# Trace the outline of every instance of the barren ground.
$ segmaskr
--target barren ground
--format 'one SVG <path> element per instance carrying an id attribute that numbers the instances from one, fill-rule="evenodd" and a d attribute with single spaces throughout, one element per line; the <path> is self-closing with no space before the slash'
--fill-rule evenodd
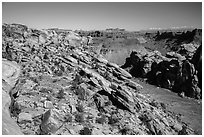
<path id="1" fill-rule="evenodd" d="M 148 84 L 138 79 L 135 79 L 135 82 L 136 81 L 143 86 L 141 93 L 147 96 L 152 99 L 156 100 L 158 102 L 164 103 L 166 106 L 167 110 L 172 112 L 178 115 L 180 115 L 181 121 L 186 123 L 199 134 L 202 134 L 202 101 L 198 101 L 194 99 L 187 98 L 183 98 L 179 96 L 175 93 L 167 89 L 157 87 L 153 85 Z"/>

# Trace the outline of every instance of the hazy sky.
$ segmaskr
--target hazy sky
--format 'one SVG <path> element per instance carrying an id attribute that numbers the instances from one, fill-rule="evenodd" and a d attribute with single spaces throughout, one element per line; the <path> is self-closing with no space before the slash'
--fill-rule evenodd
<path id="1" fill-rule="evenodd" d="M 159 2 L 149 3 L 141 3 L 137 2 L 129 3 L 121 3 L 123 2 L 115 3 L 68 3 L 39 3 L 41 2 L 35 3 L 21 3 L 19 2 L 15 3 L 7 2 L 2 4 L 2 17 L 3 23 L 17 23 L 24 24 L 30 27 L 39 28 L 53 28 L 55 27 L 67 29 L 78 29 L 89 30 L 98 29 L 100 30 L 112 27 L 113 28 L 124 28 L 131 31 L 136 30 L 151 28 L 164 28 L 186 26 L 202 27 L 202 2 L 192 3 L 163 3 Z"/>

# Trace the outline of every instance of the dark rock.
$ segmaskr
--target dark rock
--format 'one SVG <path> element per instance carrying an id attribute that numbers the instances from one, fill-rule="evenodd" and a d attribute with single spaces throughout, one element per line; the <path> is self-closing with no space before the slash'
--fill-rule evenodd
<path id="1" fill-rule="evenodd" d="M 80 135 L 92 135 L 92 133 L 91 129 L 90 129 L 86 127 L 83 128 L 85 129 L 80 130 Z"/>
<path id="2" fill-rule="evenodd" d="M 130 57 L 127 58 L 126 63 L 121 67 L 124 68 L 129 69 L 129 71 L 133 76 L 138 77 L 144 77 L 148 78 L 148 82 L 164 88 L 170 89 L 176 92 L 184 92 L 186 96 L 194 98 L 200 98 L 201 96 L 201 92 L 198 86 L 199 81 L 197 77 L 198 75 L 195 70 L 195 68 L 193 64 L 192 64 L 187 60 L 185 60 L 185 57 L 180 54 L 175 52 L 171 52 L 167 53 L 167 57 L 162 56 L 158 51 L 151 52 L 143 51 L 144 52 L 137 51 L 133 51 L 130 56 Z M 192 52 L 195 52 L 195 47 Z M 184 45 L 185 48 L 188 45 Z M 114 74 L 117 76 L 120 74 Z M 129 83 L 127 85 L 131 87 Z M 198 74 L 201 74 L 201 70 L 200 73 Z M 199 79 L 201 79 L 200 76 Z"/>
<path id="3" fill-rule="evenodd" d="M 159 63 L 160 62 L 163 60 L 165 60 L 167 59 L 163 56 L 157 51 L 153 52 L 143 51 L 132 51 L 132 52 L 128 58 L 126 59 L 126 63 L 120 67 L 122 67 L 122 68 L 126 69 L 130 68 L 130 70 L 129 71 L 132 76 L 139 77 L 146 77 L 146 76 L 151 70 L 151 66 L 153 62 Z"/>
<path id="4" fill-rule="evenodd" d="M 199 72 L 197 73 L 198 81 L 198 85 L 201 90 L 202 90 L 202 45 L 200 45 L 198 49 L 197 48 L 196 52 L 193 57 L 191 62 L 192 62 L 193 65 L 194 63 L 195 69 Z"/>
<path id="5" fill-rule="evenodd" d="M 52 133 L 54 134 L 62 125 L 63 124 L 62 119 L 59 112 L 56 111 L 58 110 L 52 109 L 48 110 L 44 115 L 43 113 L 43 119 L 41 125 L 41 129 L 44 133 L 49 134 L 47 133 Z"/>

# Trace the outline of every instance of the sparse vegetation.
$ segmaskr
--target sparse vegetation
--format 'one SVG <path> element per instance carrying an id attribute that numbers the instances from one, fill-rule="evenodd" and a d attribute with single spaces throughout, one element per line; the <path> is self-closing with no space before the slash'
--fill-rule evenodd
<path id="1" fill-rule="evenodd" d="M 75 121 L 81 123 L 83 123 L 85 121 L 84 114 L 82 113 L 77 113 L 75 116 Z"/>
<path id="2" fill-rule="evenodd" d="M 109 120 L 108 123 L 112 125 L 113 125 L 119 122 L 120 119 L 115 115 L 111 115 L 108 119 Z"/>
<path id="3" fill-rule="evenodd" d="M 96 118 L 96 122 L 100 124 L 105 124 L 107 121 L 107 117 L 104 115 L 100 116 L 102 117 Z"/>
<path id="4" fill-rule="evenodd" d="M 87 127 L 83 127 L 85 128 L 79 131 L 81 132 L 78 134 L 83 135 L 92 135 L 92 130 Z"/>
<path id="5" fill-rule="evenodd" d="M 7 109 L 11 100 L 6 95 L 10 93 L 12 100 L 10 108 L 12 118 L 19 126 L 22 133 L 29 134 L 53 134 L 57 135 L 78 134 L 82 135 L 103 134 L 131 135 L 138 134 L 193 134 L 188 131 L 189 126 L 182 130 L 183 123 L 181 115 L 174 113 L 170 113 L 166 106 L 173 95 L 163 102 L 158 100 L 169 97 L 169 94 L 164 94 L 168 96 L 158 97 L 161 92 L 151 93 L 157 91 L 165 91 L 161 88 L 152 87 L 150 88 L 145 85 L 151 86 L 143 81 L 131 77 L 134 73 L 141 74 L 146 73 L 147 67 L 151 66 L 152 59 L 157 61 L 161 58 L 159 51 L 154 54 L 147 55 L 145 49 L 144 56 L 137 56 L 136 51 L 130 61 L 134 64 L 128 64 L 130 68 L 125 71 L 119 65 L 125 61 L 125 57 L 134 49 L 142 54 L 145 46 L 151 39 L 154 43 L 155 38 L 151 32 L 148 40 L 146 34 L 129 32 L 122 29 L 110 29 L 117 32 L 109 33 L 98 31 L 89 34 L 97 38 L 92 41 L 91 37 L 81 37 L 72 31 L 56 29 L 34 30 L 36 29 L 22 30 L 20 25 L 16 24 L 4 24 L 3 27 L 7 32 L 3 34 L 2 51 L 3 49 L 3 65 L 16 64 L 11 61 L 16 61 L 24 72 L 20 74 L 24 80 L 20 86 L 14 82 L 17 79 L 16 72 L 11 76 L 11 81 L 7 74 L 7 69 L 3 74 L 3 88 L 2 92 L 7 97 L 3 97 L 2 110 L 7 113 Z M 177 98 L 173 98 L 175 102 L 172 106 L 172 110 L 178 111 L 178 105 L 186 107 L 190 103 L 183 100 L 182 105 L 178 103 Z M 127 73 L 135 65 L 144 65 L 139 69 L 135 69 L 133 73 Z M 16 90 L 9 91 L 10 87 L 5 87 L 10 84 L 15 86 L 11 88 Z M 141 58 L 145 58 L 143 62 L 136 62 Z M 3 123 L 5 117 L 9 119 L 8 115 L 3 115 Z M 105 58 L 99 54 L 108 54 Z M 144 89 L 140 88 L 140 83 L 144 85 Z M 28 113 L 21 117 L 20 113 Z M 171 68 L 176 65 L 169 64 Z M 160 32 L 155 35 L 163 35 Z M 26 122 L 18 122 L 23 119 Z M 167 80 L 170 84 L 172 79 Z M 149 92 L 150 96 L 144 93 Z M 144 64 L 149 61 L 150 64 Z M 35 88 L 32 87 L 34 82 Z M 83 36 L 83 32 L 79 34 Z M 166 69 L 162 69 L 169 73 Z M 153 73 L 153 74 L 158 75 L 158 73 Z M 198 110 L 192 112 L 198 112 Z M 2 125 L 7 125 L 8 123 Z"/>
<path id="6" fill-rule="evenodd" d="M 69 112 L 68 114 L 66 114 L 64 118 L 65 120 L 65 122 L 72 122 L 72 116 Z"/>
<path id="7" fill-rule="evenodd" d="M 76 109 L 80 112 L 84 112 L 84 108 L 82 104 L 78 104 L 76 107 Z"/>
<path id="8" fill-rule="evenodd" d="M 82 88 L 78 86 L 76 90 L 75 91 L 76 96 L 77 95 L 80 100 L 85 100 L 86 98 L 86 94 L 87 94 L 85 89 Z"/>
<path id="9" fill-rule="evenodd" d="M 60 89 L 57 95 L 58 100 L 59 99 L 63 99 L 66 94 L 64 93 L 64 89 Z"/>

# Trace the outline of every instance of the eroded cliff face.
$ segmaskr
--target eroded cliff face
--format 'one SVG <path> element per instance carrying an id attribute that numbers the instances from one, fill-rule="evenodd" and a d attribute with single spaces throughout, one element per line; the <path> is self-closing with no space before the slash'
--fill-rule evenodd
<path id="1" fill-rule="evenodd" d="M 109 62 L 102 56 L 96 53 L 91 46 L 90 37 L 82 37 L 75 33 L 70 31 L 54 30 L 38 30 L 27 28 L 26 26 L 15 24 L 3 24 L 3 41 L 2 52 L 4 60 L 3 71 L 9 72 L 2 77 L 4 84 L 2 93 L 5 93 L 3 97 L 3 112 L 12 115 L 3 115 L 3 123 L 4 134 L 31 134 L 35 135 L 48 134 L 63 135 L 78 134 L 85 135 L 130 134 L 134 134 L 138 135 L 145 134 L 194 134 L 194 131 L 185 124 L 180 122 L 175 115 L 166 111 L 164 104 L 156 103 L 139 93 L 143 86 L 131 80 L 132 75 L 114 63 Z M 10 127 L 4 123 L 16 123 Z M 15 64 L 17 65 L 7 66 L 10 64 Z M 4 92 L 5 88 L 9 89 Z M 9 122 L 4 121 L 9 119 Z"/>
<path id="2" fill-rule="evenodd" d="M 133 51 L 130 55 L 130 57 L 126 58 L 126 60 L 125 64 L 121 66 L 123 68 L 130 72 L 130 74 L 134 76 L 134 77 L 138 77 L 147 78 L 149 83 L 165 88 L 170 89 L 178 93 L 183 96 L 183 95 L 194 98 L 199 99 L 202 97 L 201 86 L 200 86 L 202 82 L 201 73 L 202 66 L 201 59 L 201 45 L 199 49 L 195 43 L 195 45 L 191 44 L 185 44 L 180 46 L 180 49 L 178 53 L 174 52 L 169 52 L 164 56 L 158 51 L 150 52 L 146 51 L 140 52 L 142 51 Z"/>
<path id="3" fill-rule="evenodd" d="M 175 29 L 177 30 L 166 30 L 154 32 L 146 32 L 144 35 L 144 37 L 147 41 L 147 43 L 143 45 L 148 49 L 152 51 L 156 50 L 160 51 L 162 55 L 166 55 L 166 53 L 171 51 L 178 52 L 179 49 L 180 51 L 180 46 L 183 45 L 188 44 L 201 45 L 202 43 L 202 30 L 200 29 L 182 30 L 179 30 Z"/>

